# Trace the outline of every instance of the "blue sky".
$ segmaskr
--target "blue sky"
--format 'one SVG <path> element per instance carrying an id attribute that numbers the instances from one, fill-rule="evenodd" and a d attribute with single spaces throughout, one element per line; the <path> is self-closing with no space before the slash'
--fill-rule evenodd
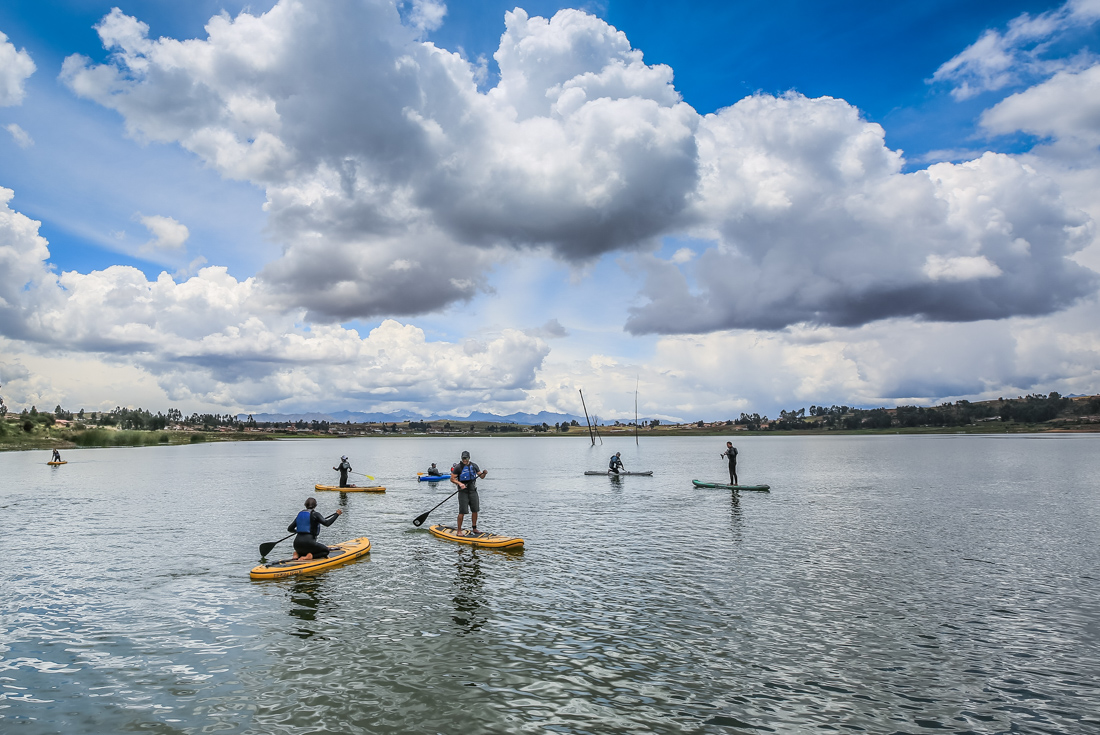
<path id="1" fill-rule="evenodd" d="M 1016 391 L 1100 389 L 1090 369 L 1045 369 L 1034 335 L 1064 328 L 1078 351 L 1051 360 L 1087 364 L 1094 343 L 1078 331 L 1096 291 L 1089 188 L 1095 148 L 1086 123 L 1043 124 L 1034 107 L 1069 85 L 1087 85 L 1100 40 L 1092 2 L 761 3 L 527 3 L 505 31 L 514 3 L 403 2 L 395 16 L 381 3 L 340 2 L 323 18 L 269 2 L 119 2 L 117 39 L 141 38 L 122 58 L 99 35 L 115 3 L 14 1 L 0 5 L 0 31 L 36 64 L 19 101 L 0 107 L 0 128 L 14 124 L 33 144 L 0 130 L 0 185 L 14 191 L 9 210 L 37 221 L 50 253 L 44 272 L 86 275 L 131 265 L 153 284 L 163 270 L 181 285 L 207 267 L 224 267 L 235 295 L 209 295 L 200 313 L 251 298 L 238 323 L 212 316 L 205 336 L 168 329 L 152 315 L 103 314 L 103 322 L 142 340 L 71 336 L 61 358 L 50 336 L 30 336 L 24 320 L 0 333 L 0 375 L 7 400 L 114 405 L 142 401 L 237 409 L 570 410 L 574 385 L 609 386 L 650 374 L 652 414 L 671 418 L 716 417 L 814 403 L 932 402 Z M 372 120 L 318 121 L 251 77 L 206 79 L 198 47 L 225 54 L 203 27 L 224 9 L 237 33 L 242 12 L 268 25 L 283 15 L 306 13 L 302 38 L 270 47 L 286 64 L 335 63 L 310 106 L 318 110 L 375 87 L 400 99 L 407 76 L 390 83 L 357 46 L 431 43 L 485 69 L 474 90 L 461 91 L 470 121 L 485 112 L 486 140 L 449 118 L 439 77 L 422 72 L 418 118 L 440 120 L 452 158 L 416 151 L 418 128 L 368 131 Z M 226 370 L 248 318 L 284 346 L 336 327 L 335 345 L 354 333 L 364 354 L 398 349 L 367 334 L 391 320 L 464 353 L 476 379 L 424 377 L 342 379 L 310 373 L 311 359 L 241 347 L 240 359 L 269 367 Z M 272 99 L 287 176 L 228 163 L 232 135 L 249 147 L 262 133 L 253 116 L 180 127 L 192 112 L 171 96 L 206 84 L 222 101 Z M 990 325 L 988 353 L 1013 354 L 1003 370 L 962 360 L 914 377 L 915 364 L 882 367 L 893 341 L 927 333 L 931 348 L 970 342 L 974 325 Z M 1038 197 L 1047 208 L 1009 222 L 1001 245 L 980 234 L 993 220 L 963 194 L 977 186 L 1007 202 Z M 585 90 L 585 111 L 541 113 L 566 147 L 555 157 L 529 125 L 499 127 L 572 87 Z M 604 135 L 618 142 L 653 133 L 659 145 L 614 152 L 613 172 L 578 148 Z M 379 180 L 357 193 L 329 191 L 330 162 L 342 160 Z M 478 155 L 500 171 L 484 194 L 455 205 L 480 180 Z M 524 98 L 513 80 L 555 79 L 560 85 Z M 938 225 L 915 213 L 938 202 L 958 202 Z M 189 87 L 177 87 L 171 63 L 160 51 L 183 54 Z M 704 369 L 680 362 L 689 343 L 713 356 Z M 310 32 L 348 39 L 345 46 L 312 48 Z M 182 244 L 156 238 L 155 223 L 184 232 Z M 380 90 L 348 115 L 390 104 Z M 43 324 L 51 306 L 28 303 L 22 311 Z M 91 277 L 61 290 L 118 288 Z M 616 30 L 645 58 L 642 67 L 614 40 Z M 73 376 L 73 364 L 92 365 L 96 381 Z M 642 132 L 643 101 L 661 116 Z M 837 219 L 837 201 L 868 203 Z M 118 385 L 140 385 L 135 398 L 109 394 Z M 122 73 L 123 87 L 102 84 L 107 71 Z M 380 173 L 388 155 L 400 161 L 400 172 Z M 508 76 L 493 58 L 511 48 Z M 478 353 L 511 366 L 493 372 Z M 412 51 L 422 71 L 437 61 Z M 1009 156 L 973 165 L 987 151 Z M 498 190 L 503 175 L 524 183 Z M 790 207 L 789 216 L 774 220 L 774 206 Z M 920 385 L 917 396 L 890 387 Z M 567 194 L 591 185 L 576 203 Z"/>

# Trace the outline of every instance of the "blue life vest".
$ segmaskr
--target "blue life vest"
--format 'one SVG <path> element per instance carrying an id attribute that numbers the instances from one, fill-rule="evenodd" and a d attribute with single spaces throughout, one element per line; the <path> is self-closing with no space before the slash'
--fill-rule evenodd
<path id="1" fill-rule="evenodd" d="M 464 483 L 476 480 L 477 474 L 474 468 L 474 464 L 472 462 L 469 464 L 464 466 L 460 464 L 461 470 L 460 469 L 458 480 Z"/>
<path id="2" fill-rule="evenodd" d="M 621 465 L 621 461 L 618 456 L 612 456 L 610 459 L 609 468 L 612 469 L 616 468 L 617 465 Z"/>
<path id="3" fill-rule="evenodd" d="M 299 512 L 296 517 L 296 531 L 299 533 L 312 533 L 311 510 L 307 509 Z"/>

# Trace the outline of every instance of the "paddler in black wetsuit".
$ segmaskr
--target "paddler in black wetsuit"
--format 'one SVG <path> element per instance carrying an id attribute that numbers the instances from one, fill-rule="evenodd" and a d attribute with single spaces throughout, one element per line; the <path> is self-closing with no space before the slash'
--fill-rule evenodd
<path id="1" fill-rule="evenodd" d="M 337 510 L 333 514 L 326 518 L 315 510 L 317 503 L 316 498 L 310 497 L 305 500 L 305 510 L 300 511 L 287 529 L 288 532 L 297 532 L 294 542 L 294 559 L 301 559 L 306 560 L 327 558 L 329 554 L 328 546 L 321 544 L 317 541 L 321 525 L 330 526 L 342 512 L 341 508 Z"/>
<path id="2" fill-rule="evenodd" d="M 61 457 L 58 450 L 55 448 L 52 452 L 52 461 L 57 462 L 62 462 Z"/>
<path id="3" fill-rule="evenodd" d="M 352 469 L 347 456 L 345 455 L 341 457 L 341 463 L 332 469 L 340 471 L 340 480 L 339 487 L 344 488 L 352 486 L 348 484 L 348 474 Z"/>
<path id="4" fill-rule="evenodd" d="M 736 470 L 736 458 L 739 451 L 731 444 L 733 443 L 727 440 L 727 450 L 720 455 L 722 457 L 728 458 L 728 466 L 730 477 L 730 484 L 735 486 L 738 485 Z"/>
<path id="5" fill-rule="evenodd" d="M 427 471 L 427 475 L 432 476 L 442 476 L 441 473 L 437 467 L 436 463 L 433 462 Z"/>
<path id="6" fill-rule="evenodd" d="M 621 453 L 617 452 L 610 459 L 609 468 L 609 472 L 616 474 L 619 474 L 620 469 L 625 470 L 625 467 L 622 462 L 620 457 Z"/>

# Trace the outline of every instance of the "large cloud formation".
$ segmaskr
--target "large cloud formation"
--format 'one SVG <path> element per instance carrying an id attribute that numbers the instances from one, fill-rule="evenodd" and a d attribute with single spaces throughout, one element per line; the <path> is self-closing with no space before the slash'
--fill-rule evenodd
<path id="1" fill-rule="evenodd" d="M 856 110 L 841 100 L 754 96 L 706 118 L 699 134 L 705 167 L 697 208 L 721 247 L 709 249 L 687 269 L 655 259 L 648 264 L 647 305 L 636 308 L 626 327 L 633 332 L 681 333 L 736 328 L 778 329 L 800 323 L 852 326 L 890 317 L 913 316 L 940 321 L 967 321 L 1049 313 L 1066 307 L 1095 288 L 1097 274 L 1066 258 L 1092 241 L 1091 220 L 1083 213 L 1067 206 L 1054 183 L 1008 156 L 990 153 L 965 164 L 941 163 L 911 174 L 901 174 L 901 156 L 883 146 L 882 127 L 861 120 Z M 694 275 L 694 292 L 682 270 Z"/>
<path id="2" fill-rule="evenodd" d="M 424 27 L 404 26 L 394 3 L 383 0 L 313 3 L 283 0 L 266 14 L 212 17 L 204 40 L 149 39 L 146 25 L 116 9 L 96 27 L 112 58 L 100 65 L 77 55 L 66 60 L 61 77 L 76 93 L 119 111 L 135 137 L 179 143 L 227 177 L 248 180 L 265 189 L 272 231 L 285 245 L 285 254 L 259 274 L 258 283 L 319 321 L 423 313 L 472 297 L 486 287 L 486 271 L 512 248 L 535 248 L 579 264 L 611 251 L 647 252 L 665 235 L 689 233 L 711 242 L 705 253 L 687 267 L 647 260 L 651 278 L 627 327 L 635 333 L 699 332 L 733 327 L 775 329 L 798 323 L 850 325 L 903 315 L 936 320 L 992 319 L 1055 312 L 1095 289 L 1094 273 L 1065 258 L 1089 242 L 1091 221 L 1063 201 L 1053 183 L 1007 156 L 993 156 L 903 175 L 901 154 L 886 147 L 882 130 L 841 99 L 756 95 L 703 118 L 680 99 L 667 66 L 646 64 L 623 34 L 596 17 L 570 9 L 547 19 L 509 12 L 496 58 L 501 71 L 497 85 L 481 92 L 475 64 L 419 39 Z"/>
<path id="3" fill-rule="evenodd" d="M 428 344 L 421 329 L 386 319 L 366 337 L 340 326 L 301 326 L 303 314 L 274 305 L 253 279 L 238 281 L 220 267 L 209 267 L 179 284 L 164 272 L 153 282 L 132 266 L 115 266 L 85 274 L 71 271 L 56 275 L 48 264 L 48 245 L 38 232 L 39 223 L 9 208 L 13 191 L 0 187 L 0 334 L 50 352 L 61 346 L 77 352 L 94 353 L 151 372 L 171 400 L 221 405 L 337 405 L 347 400 L 367 400 L 382 407 L 446 399 L 448 408 L 470 408 L 490 399 L 507 402 L 525 397 L 524 390 L 537 386 L 536 372 L 549 350 L 542 340 L 508 328 L 491 340 Z"/>

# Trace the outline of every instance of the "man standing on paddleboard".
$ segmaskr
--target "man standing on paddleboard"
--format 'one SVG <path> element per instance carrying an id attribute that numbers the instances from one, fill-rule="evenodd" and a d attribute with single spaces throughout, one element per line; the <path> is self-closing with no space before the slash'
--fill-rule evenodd
<path id="1" fill-rule="evenodd" d="M 451 482 L 458 487 L 459 509 L 456 526 L 457 535 L 463 535 L 462 528 L 465 514 L 471 511 L 472 529 L 473 534 L 478 534 L 477 523 L 479 507 L 479 499 L 476 487 L 476 479 L 486 477 L 487 470 L 480 470 L 477 464 L 471 462 L 469 451 L 462 451 L 460 462 L 451 467 Z"/>
<path id="2" fill-rule="evenodd" d="M 738 450 L 734 447 L 730 441 L 727 441 L 727 450 L 719 456 L 728 458 L 728 465 L 730 477 L 730 484 L 735 486 L 738 485 L 736 470 L 736 461 Z"/>
<path id="3" fill-rule="evenodd" d="M 348 474 L 352 469 L 347 456 L 345 455 L 341 457 L 341 463 L 332 469 L 336 470 L 340 472 L 340 480 L 339 487 L 344 488 L 349 487 L 348 480 Z"/>

